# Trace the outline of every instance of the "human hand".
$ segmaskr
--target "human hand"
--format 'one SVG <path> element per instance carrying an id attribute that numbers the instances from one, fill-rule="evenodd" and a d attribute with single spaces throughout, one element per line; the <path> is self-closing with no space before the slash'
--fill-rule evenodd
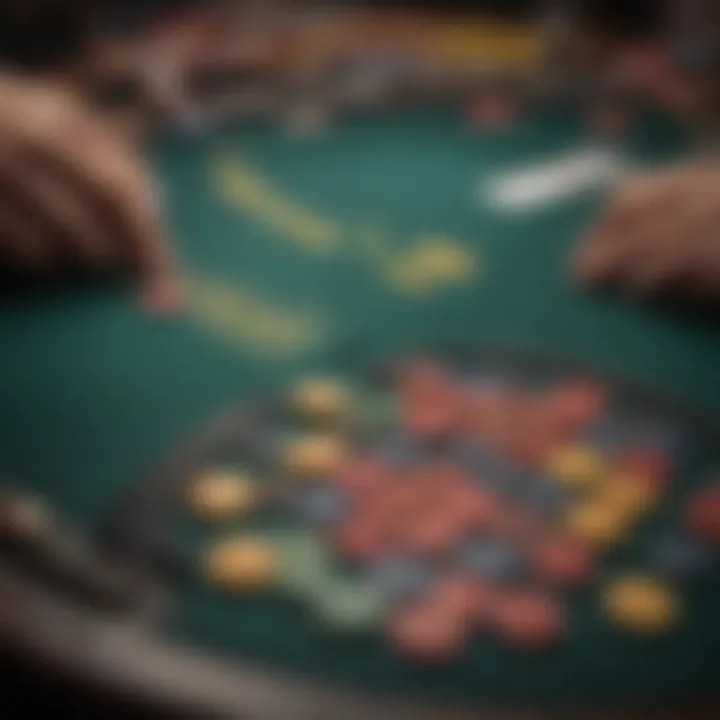
<path id="1" fill-rule="evenodd" d="M 574 272 L 579 279 L 590 284 L 610 284 L 637 295 L 650 295 L 671 290 L 691 297 L 702 298 L 720 294 L 720 167 L 699 162 L 685 166 L 630 178 L 620 187 L 604 216 L 581 246 L 574 259 Z"/>
<path id="2" fill-rule="evenodd" d="M 144 304 L 152 311 L 163 312 L 177 308 L 182 298 L 168 242 L 161 228 L 155 194 L 146 174 L 132 152 L 78 100 L 58 89 L 0 76 L 0 263 L 31 271 L 41 271 L 68 265 L 100 273 L 130 270 L 137 279 Z"/>

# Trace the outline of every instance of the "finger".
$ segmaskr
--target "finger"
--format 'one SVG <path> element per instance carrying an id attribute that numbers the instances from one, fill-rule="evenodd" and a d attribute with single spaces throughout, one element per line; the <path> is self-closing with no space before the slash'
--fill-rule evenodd
<path id="1" fill-rule="evenodd" d="M 6 157 L 8 163 L 2 184 L 39 218 L 48 229 L 48 235 L 58 242 L 57 254 L 92 267 L 107 267 L 117 260 L 111 240 L 88 202 L 79 189 L 68 183 L 64 177 L 57 177 L 52 168 L 45 167 L 41 161 L 30 148 L 18 148 L 13 155 Z"/>
<path id="2" fill-rule="evenodd" d="M 42 231 L 32 216 L 22 210 L 21 207 L 9 200 L 6 195 L 0 203 L 0 252 L 7 262 L 28 269 L 36 269 L 50 264 L 51 256 L 48 252 L 47 242 L 43 242 Z"/>
<path id="3" fill-rule="evenodd" d="M 686 188 L 689 171 L 683 170 L 674 172 L 640 177 L 623 186 L 617 194 L 606 216 L 582 244 L 573 259 L 573 273 L 582 281 L 593 284 L 607 281 L 620 268 L 632 260 L 653 237 L 652 226 L 658 215 L 671 216 L 682 211 L 685 201 L 686 194 L 677 190 Z"/>
<path id="4" fill-rule="evenodd" d="M 118 242 L 132 265 L 145 277 L 166 274 L 173 265 L 168 242 L 161 228 L 155 194 L 146 174 L 128 148 L 113 136 L 105 127 L 69 113 L 62 121 L 52 125 L 39 123 L 34 126 L 33 146 L 48 166 L 54 166 L 58 174 L 64 176 L 68 182 L 82 189 L 82 194 L 93 201 L 117 235 Z"/>
<path id="5" fill-rule="evenodd" d="M 663 213 L 653 222 L 648 224 L 645 235 L 637 240 L 636 253 L 632 262 L 628 263 L 623 278 L 624 287 L 636 294 L 651 295 L 698 275 L 707 259 L 708 250 L 705 239 L 709 231 L 708 219 L 714 211 L 714 204 L 709 196 L 692 195 L 685 198 L 684 203 L 672 213 Z"/>

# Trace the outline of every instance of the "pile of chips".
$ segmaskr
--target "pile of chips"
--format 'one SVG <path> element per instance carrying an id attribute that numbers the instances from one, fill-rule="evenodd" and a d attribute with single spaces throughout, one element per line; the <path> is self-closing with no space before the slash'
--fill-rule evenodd
<path id="1" fill-rule="evenodd" d="M 241 488 L 229 489 L 227 473 L 210 473 L 194 487 L 190 500 L 204 518 L 246 517 L 261 505 L 289 519 L 289 528 L 231 538 L 213 548 L 208 563 L 210 579 L 226 588 L 245 592 L 278 584 L 317 610 L 328 627 L 357 630 L 384 627 L 388 638 L 401 653 L 416 660 L 445 661 L 461 656 L 472 635 L 488 632 L 517 649 L 538 650 L 559 642 L 568 631 L 569 602 L 574 589 L 597 583 L 608 551 L 633 538 L 635 528 L 659 506 L 681 449 L 677 433 L 663 420 L 624 416 L 603 382 L 566 377 L 536 384 L 423 359 L 400 364 L 385 381 L 354 386 L 328 379 L 306 381 L 291 393 L 281 412 L 267 421 L 281 440 L 271 443 L 262 470 L 275 480 L 270 484 L 239 474 Z M 637 633 L 666 632 L 681 619 L 681 602 L 676 590 L 677 580 L 710 576 L 717 566 L 720 537 L 720 489 L 711 486 L 689 500 L 685 529 L 651 544 L 646 572 L 611 578 L 600 597 L 608 615 L 617 626 Z"/>

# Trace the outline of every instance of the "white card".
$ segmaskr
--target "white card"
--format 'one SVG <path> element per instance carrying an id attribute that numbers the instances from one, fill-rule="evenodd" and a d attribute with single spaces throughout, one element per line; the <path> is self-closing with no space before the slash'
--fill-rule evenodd
<path id="1" fill-rule="evenodd" d="M 481 183 L 478 194 L 482 196 L 487 195 L 488 201 L 496 208 L 512 212 L 531 210 L 594 189 L 598 189 L 617 180 L 626 172 L 626 168 L 619 155 L 611 150 L 602 148 L 587 148 L 527 167 L 508 170 L 490 182 Z"/>

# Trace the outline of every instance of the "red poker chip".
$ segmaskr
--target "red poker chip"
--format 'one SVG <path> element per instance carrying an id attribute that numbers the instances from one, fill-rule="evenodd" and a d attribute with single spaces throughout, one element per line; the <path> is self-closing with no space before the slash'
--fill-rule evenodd
<path id="1" fill-rule="evenodd" d="M 405 656 L 417 661 L 436 663 L 448 662 L 458 658 L 465 651 L 467 643 L 467 634 L 465 625 L 451 612 L 439 605 L 425 601 L 420 603 L 404 607 L 391 618 L 389 626 L 389 636 L 396 648 Z"/>
<path id="2" fill-rule="evenodd" d="M 402 404 L 402 421 L 405 428 L 412 433 L 421 437 L 436 437 L 450 434 L 455 428 L 457 416 L 457 404 L 454 397 L 448 392 L 425 398 L 406 398 Z"/>
<path id="3" fill-rule="evenodd" d="M 503 510 L 500 500 L 490 492 L 482 488 L 475 487 L 453 490 L 443 501 L 444 505 L 448 508 L 448 512 L 454 516 L 458 525 L 463 531 L 476 530 L 488 530 L 496 525 Z"/>
<path id="4" fill-rule="evenodd" d="M 553 408 L 549 403 L 534 399 L 528 403 L 513 438 L 510 453 L 514 460 L 528 466 L 534 466 L 543 461 L 554 447 L 560 444 L 567 438 L 568 430 L 565 423 L 559 421 L 559 417 L 553 413 Z"/>
<path id="5" fill-rule="evenodd" d="M 470 617 L 475 626 L 483 629 L 493 625 L 498 615 L 500 607 L 503 601 L 503 595 L 500 589 L 487 582 L 476 581 L 473 590 L 473 597 Z"/>
<path id="6" fill-rule="evenodd" d="M 388 538 L 381 527 L 367 517 L 356 516 L 341 527 L 334 531 L 332 537 L 335 547 L 346 559 L 356 562 L 367 562 L 384 556 L 390 551 Z"/>
<path id="7" fill-rule="evenodd" d="M 653 488 L 660 489 L 664 488 L 670 480 L 672 468 L 672 461 L 668 454 L 655 449 L 641 448 L 629 452 L 620 460 L 620 470 L 629 474 L 637 481 Z"/>
<path id="8" fill-rule="evenodd" d="M 550 597 L 541 593 L 521 592 L 507 594 L 499 606 L 496 621 L 498 631 L 503 639 L 516 648 L 527 650 L 539 650 L 553 645 L 559 641 L 565 632 L 565 618 L 560 605 Z"/>
<path id="9" fill-rule="evenodd" d="M 557 536 L 541 539 L 531 549 L 532 562 L 537 572 L 547 581 L 566 587 L 576 587 L 584 584 L 591 580 L 596 570 L 594 559 L 589 549 L 573 538 Z"/>
<path id="10" fill-rule="evenodd" d="M 401 396 L 406 397 L 424 397 L 440 392 L 446 392 L 453 386 L 450 379 L 440 364 L 430 360 L 419 360 L 407 364 L 400 368 L 398 380 Z"/>
<path id="11" fill-rule="evenodd" d="M 591 381 L 575 381 L 565 384 L 553 392 L 549 399 L 552 408 L 552 412 L 555 419 L 567 426 L 575 426 L 584 424 L 598 418 L 602 413 L 606 404 L 606 391 L 601 384 Z"/>
<path id="12" fill-rule="evenodd" d="M 430 596 L 434 604 L 444 609 L 447 613 L 451 613 L 460 621 L 464 622 L 471 618 L 476 610 L 477 594 L 476 582 L 472 578 L 461 575 L 453 575 L 445 578 L 432 589 Z"/>
<path id="13" fill-rule="evenodd" d="M 692 498 L 685 509 L 685 521 L 692 532 L 702 538 L 711 542 L 720 544 L 720 487 L 715 487 L 699 493 Z"/>
<path id="14" fill-rule="evenodd" d="M 389 471 L 370 456 L 352 458 L 347 461 L 339 473 L 331 479 L 334 483 L 354 494 L 361 495 L 381 488 L 389 481 Z"/>
<path id="15" fill-rule="evenodd" d="M 463 533 L 463 529 L 454 515 L 444 511 L 434 510 L 403 519 L 402 542 L 404 549 L 423 556 L 432 556 L 443 555 L 449 552 Z"/>

